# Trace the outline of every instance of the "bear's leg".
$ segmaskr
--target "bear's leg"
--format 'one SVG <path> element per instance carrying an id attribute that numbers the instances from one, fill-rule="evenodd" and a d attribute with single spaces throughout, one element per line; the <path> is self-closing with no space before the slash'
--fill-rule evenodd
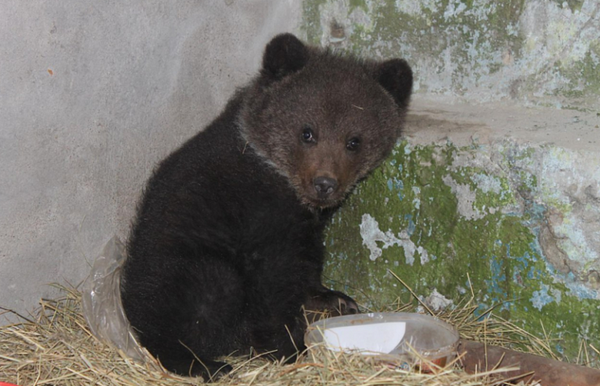
<path id="1" fill-rule="evenodd" d="M 278 359 L 286 358 L 286 362 L 295 360 L 298 352 L 304 350 L 303 338 L 305 330 L 305 325 L 302 306 L 305 296 L 305 288 L 304 275 L 298 274 L 300 270 L 296 268 L 293 260 L 283 259 L 264 266 L 255 267 L 246 275 L 248 285 L 246 293 L 248 307 L 248 328 L 251 344 L 257 352 L 262 353 L 269 352 L 271 357 Z"/>
<path id="2" fill-rule="evenodd" d="M 285 363 L 291 363 L 295 361 L 299 353 L 305 349 L 303 338 L 305 330 L 305 324 L 300 320 L 299 311 L 298 316 L 293 318 L 294 320 L 282 324 L 260 323 L 252 328 L 252 341 L 254 349 L 259 353 L 267 353 L 272 359 L 279 360 L 284 360 Z"/>
<path id="3" fill-rule="evenodd" d="M 256 265 L 247 279 L 249 284 L 246 294 L 247 299 L 246 303 L 251 305 L 248 316 L 251 339 L 251 343 L 258 352 L 272 352 L 272 356 L 278 359 L 285 358 L 287 362 L 295 359 L 297 355 L 305 349 L 304 338 L 307 322 L 303 309 L 324 311 L 331 315 L 342 315 L 359 313 L 358 306 L 354 300 L 343 293 L 326 289 L 320 282 L 319 270 L 313 263 L 294 258 L 286 259 L 282 258 L 278 260 L 271 260 L 269 265 Z"/>
<path id="4" fill-rule="evenodd" d="M 168 371 L 187 376 L 201 376 L 207 380 L 214 379 L 216 375 L 227 373 L 232 368 L 221 362 L 216 362 L 215 358 L 235 353 L 246 354 L 249 348 L 245 334 L 245 316 L 244 281 L 237 269 L 220 256 L 215 257 L 208 253 L 196 253 L 192 255 L 164 256 L 144 275 L 135 275 L 134 271 L 127 277 L 124 304 L 133 327 L 137 330 L 140 341 L 162 364 Z"/>
<path id="5" fill-rule="evenodd" d="M 306 300 L 305 290 L 295 293 L 289 289 L 294 286 L 290 279 L 285 288 L 274 289 L 272 294 L 263 298 L 258 307 L 254 307 L 253 325 L 251 328 L 253 345 L 258 352 L 265 352 L 277 350 L 270 355 L 278 359 L 284 359 L 288 363 L 295 360 L 298 354 L 305 349 L 304 339 L 307 323 L 311 323 L 325 316 L 335 316 L 359 313 L 358 305 L 352 298 L 340 292 L 329 290 L 322 286 L 310 294 Z M 273 294 L 286 294 L 286 300 Z"/>

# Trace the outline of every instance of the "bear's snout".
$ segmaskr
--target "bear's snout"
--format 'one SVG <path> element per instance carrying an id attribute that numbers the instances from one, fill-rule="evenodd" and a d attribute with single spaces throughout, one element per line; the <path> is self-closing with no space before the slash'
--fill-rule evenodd
<path id="1" fill-rule="evenodd" d="M 333 178 L 321 176 L 314 178 L 313 183 L 315 190 L 320 198 L 325 198 L 329 196 L 334 192 L 335 192 L 338 186 L 337 180 Z"/>

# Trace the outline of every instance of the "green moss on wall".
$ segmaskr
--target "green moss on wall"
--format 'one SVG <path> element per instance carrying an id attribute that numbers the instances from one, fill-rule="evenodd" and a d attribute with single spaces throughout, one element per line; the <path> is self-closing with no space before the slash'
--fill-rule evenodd
<path id="1" fill-rule="evenodd" d="M 538 229 L 544 218 L 544 207 L 524 200 L 520 192 L 514 186 L 537 190 L 536 181 L 529 176 L 507 175 L 501 168 L 494 174 L 469 164 L 468 159 L 485 150 L 471 147 L 457 148 L 450 144 L 443 146 L 412 146 L 403 141 L 388 161 L 360 186 L 333 220 L 328 230 L 326 242 L 329 256 L 325 272 L 326 281 L 335 288 L 348 292 L 367 307 L 377 309 L 393 303 L 399 295 L 404 302 L 411 299 L 410 293 L 389 274 L 389 269 L 403 279 L 418 295 L 426 297 L 435 290 L 455 303 L 470 295 L 469 277 L 481 310 L 497 305 L 496 312 L 534 333 L 545 331 L 557 339 L 555 349 L 570 357 L 575 357 L 581 338 L 586 337 L 598 348 L 600 325 L 600 301 L 580 297 L 554 276 L 553 267 L 545 260 L 538 242 Z M 523 149 L 521 153 L 507 152 L 504 162 L 513 163 L 531 156 L 531 149 Z M 458 157 L 468 160 L 459 166 L 456 161 Z"/>

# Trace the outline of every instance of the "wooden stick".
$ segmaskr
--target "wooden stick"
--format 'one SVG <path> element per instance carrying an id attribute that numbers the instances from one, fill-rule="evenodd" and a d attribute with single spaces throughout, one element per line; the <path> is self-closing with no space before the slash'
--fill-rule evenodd
<path id="1" fill-rule="evenodd" d="M 490 370 L 501 367 L 517 367 L 521 370 L 501 373 L 497 375 L 501 377 L 528 381 L 535 380 L 542 386 L 600 386 L 600 370 L 554 360 L 531 354 L 522 353 L 511 350 L 472 341 L 461 340 L 458 353 L 461 357 L 461 362 L 466 372 L 473 374 Z"/>

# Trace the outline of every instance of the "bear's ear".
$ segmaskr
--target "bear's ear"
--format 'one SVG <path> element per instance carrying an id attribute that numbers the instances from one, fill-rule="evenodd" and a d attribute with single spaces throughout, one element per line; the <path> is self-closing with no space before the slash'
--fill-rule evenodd
<path id="1" fill-rule="evenodd" d="M 278 35 L 267 44 L 263 57 L 262 68 L 263 66 L 263 74 L 276 79 L 279 79 L 297 71 L 304 67 L 309 58 L 309 52 L 306 46 L 297 38 L 291 34 L 287 33 Z"/>
<path id="2" fill-rule="evenodd" d="M 398 105 L 403 108 L 407 107 L 409 102 L 413 84 L 413 74 L 411 68 L 405 60 L 401 59 L 392 59 L 376 64 L 374 71 L 374 76 L 377 82 L 386 90 L 391 94 Z"/>

